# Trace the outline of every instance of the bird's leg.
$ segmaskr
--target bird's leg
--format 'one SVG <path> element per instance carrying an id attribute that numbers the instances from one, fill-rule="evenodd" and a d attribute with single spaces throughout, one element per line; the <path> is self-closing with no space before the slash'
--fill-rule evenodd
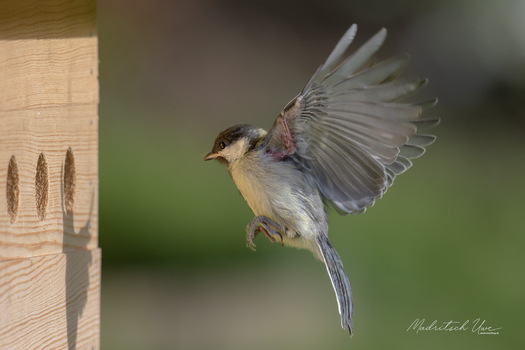
<path id="1" fill-rule="evenodd" d="M 280 225 L 276 223 L 272 220 L 264 216 L 256 216 L 251 223 L 247 225 L 246 230 L 247 234 L 246 237 L 247 245 L 250 249 L 255 250 L 254 238 L 259 232 L 263 232 L 265 235 L 272 243 L 276 241 L 274 235 L 278 235 L 281 239 L 281 243 L 283 243 L 283 239 L 282 234 L 278 231 L 281 229 Z"/>

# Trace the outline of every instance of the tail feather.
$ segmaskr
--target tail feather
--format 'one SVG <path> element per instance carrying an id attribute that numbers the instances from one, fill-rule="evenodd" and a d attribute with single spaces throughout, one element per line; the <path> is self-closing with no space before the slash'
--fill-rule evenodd
<path id="1" fill-rule="evenodd" d="M 351 337 L 353 333 L 353 304 L 350 283 L 344 269 L 340 258 L 336 250 L 332 246 L 327 236 L 321 235 L 316 238 L 318 246 L 322 255 L 335 292 L 338 304 L 339 312 L 341 316 L 341 322 L 342 328 L 347 329 Z"/>

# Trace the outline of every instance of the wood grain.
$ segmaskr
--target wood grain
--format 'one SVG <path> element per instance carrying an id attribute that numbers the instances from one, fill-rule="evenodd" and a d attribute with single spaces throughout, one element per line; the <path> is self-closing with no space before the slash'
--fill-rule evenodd
<path id="1" fill-rule="evenodd" d="M 69 104 L 97 104 L 99 97 L 98 84 L 98 41 L 96 33 L 95 10 L 95 2 L 91 0 L 77 0 L 73 1 L 59 0 L 20 0 L 16 1 L 0 1 L 0 83 L 0 111 L 30 109 Z"/>
<path id="2" fill-rule="evenodd" d="M 0 349 L 99 349 L 101 260 L 100 248 L 90 251 L 79 251 L 5 261 L 0 261 Z"/>
<path id="3" fill-rule="evenodd" d="M 92 249 L 98 247 L 98 121 L 96 105 L 81 105 L 49 108 L 38 110 L 0 112 L 0 120 L 2 127 L 0 142 L 0 186 L 3 195 L 0 199 L 0 259 L 10 259 L 57 253 L 74 249 Z M 48 201 L 44 219 L 39 218 L 37 209 L 36 184 L 37 165 L 40 154 L 44 154 L 47 162 L 49 187 Z M 13 155 L 16 157 L 19 181 L 19 197 L 18 212 L 13 223 L 8 213 L 8 198 L 5 194 L 8 183 L 8 165 Z M 76 180 L 75 185 L 75 198 L 71 213 L 67 213 L 64 204 L 64 170 L 67 152 L 70 147 L 74 159 Z"/>

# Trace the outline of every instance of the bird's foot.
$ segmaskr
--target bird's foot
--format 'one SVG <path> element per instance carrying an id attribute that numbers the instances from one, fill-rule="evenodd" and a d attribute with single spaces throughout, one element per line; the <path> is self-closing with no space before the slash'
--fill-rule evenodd
<path id="1" fill-rule="evenodd" d="M 283 238 L 281 233 L 279 232 L 281 228 L 279 224 L 276 223 L 272 220 L 264 216 L 256 216 L 251 223 L 247 225 L 246 230 L 247 233 L 246 238 L 246 246 L 255 251 L 254 239 L 259 232 L 263 232 L 268 239 L 273 243 L 276 242 L 276 238 L 273 236 L 278 235 L 281 240 L 281 244 L 283 244 Z"/>

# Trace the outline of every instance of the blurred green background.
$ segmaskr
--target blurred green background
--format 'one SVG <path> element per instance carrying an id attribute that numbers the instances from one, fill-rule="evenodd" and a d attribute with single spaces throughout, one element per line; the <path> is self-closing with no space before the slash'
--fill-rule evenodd
<path id="1" fill-rule="evenodd" d="M 98 3 L 101 100 L 100 107 L 100 244 L 103 249 L 102 318 L 102 349 L 491 349 L 512 349 L 524 344 L 525 282 L 524 276 L 525 118 L 523 103 L 525 92 L 525 1 L 413 0 L 278 1 L 206 0 L 153 1 L 107 0 Z M 418 95 L 421 99 L 438 96 L 441 102 L 426 115 L 442 117 L 442 124 L 433 131 L 439 138 L 409 172 L 397 178 L 395 186 L 364 215 L 342 217 L 330 213 L 330 236 L 343 261 L 353 287 L 355 307 L 355 335 L 351 340 L 341 328 L 335 298 L 324 266 L 308 252 L 282 247 L 258 236 L 256 253 L 245 247 L 245 227 L 253 216 L 220 163 L 202 162 L 218 131 L 241 121 L 268 128 L 283 106 L 298 93 L 347 28 L 354 22 L 359 24 L 357 42 L 361 44 L 384 25 L 390 33 L 379 59 L 408 51 L 413 59 L 406 73 L 429 78 L 430 84 Z M 486 320 L 485 326 L 502 327 L 498 335 L 480 335 L 470 332 L 406 332 L 416 318 L 433 322 Z"/>

